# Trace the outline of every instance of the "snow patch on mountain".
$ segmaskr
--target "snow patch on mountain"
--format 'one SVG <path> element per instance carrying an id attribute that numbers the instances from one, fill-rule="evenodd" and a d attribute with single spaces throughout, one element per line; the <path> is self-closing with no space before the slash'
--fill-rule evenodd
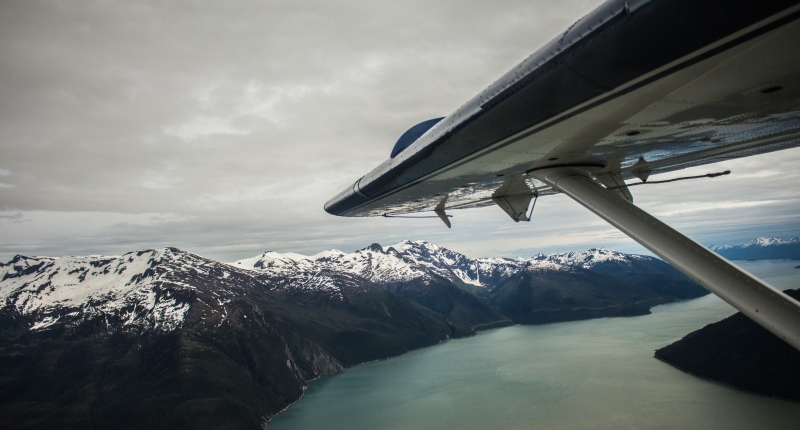
<path id="1" fill-rule="evenodd" d="M 786 240 L 773 237 L 760 237 L 747 242 L 748 243 L 742 244 L 742 248 L 755 247 L 762 247 L 800 243 L 800 237 L 791 238 Z"/>
<path id="2" fill-rule="evenodd" d="M 595 266 L 602 263 L 611 262 L 619 263 L 627 265 L 631 265 L 633 261 L 639 260 L 642 261 L 653 257 L 631 254 L 626 254 L 605 248 L 594 248 L 580 252 L 570 252 L 545 256 L 541 254 L 533 258 L 543 261 L 550 261 L 569 266 L 580 267 L 586 269 L 591 269 Z"/>
<path id="3" fill-rule="evenodd" d="M 376 243 L 349 254 L 336 250 L 327 251 L 311 256 L 304 256 L 296 254 L 278 254 L 268 252 L 256 257 L 240 260 L 231 264 L 241 268 L 271 272 L 279 271 L 286 267 L 302 267 L 306 270 L 336 270 L 356 275 L 381 285 L 389 285 L 393 283 L 415 281 L 428 285 L 435 281 L 437 277 L 446 279 L 452 282 L 483 288 L 490 286 L 486 280 L 496 281 L 508 277 L 525 270 L 532 271 L 561 271 L 570 270 L 569 265 L 553 260 L 540 259 L 470 258 L 464 255 L 424 241 L 411 241 L 406 240 L 384 248 Z"/>
<path id="4" fill-rule="evenodd" d="M 127 253 L 121 256 L 101 256 L 50 258 L 16 256 L 10 263 L 0 265 L 0 299 L 5 307 L 11 307 L 23 315 L 37 315 L 41 317 L 32 329 L 43 329 L 76 312 L 86 317 L 111 314 L 120 316 L 123 320 L 161 330 L 171 330 L 179 326 L 190 306 L 173 293 L 177 290 L 191 290 L 195 288 L 190 285 L 172 282 L 169 290 L 163 288 L 163 284 L 173 277 L 173 269 L 160 265 L 165 262 L 190 257 L 173 252 L 168 248 Z M 190 263 L 189 270 L 203 270 Z"/>

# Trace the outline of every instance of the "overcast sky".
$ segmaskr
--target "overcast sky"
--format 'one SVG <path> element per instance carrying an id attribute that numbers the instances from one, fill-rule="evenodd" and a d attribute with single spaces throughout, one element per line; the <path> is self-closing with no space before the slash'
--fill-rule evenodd
<path id="1" fill-rule="evenodd" d="M 531 223 L 514 223 L 497 207 L 455 212 L 451 231 L 437 219 L 356 219 L 332 217 L 322 210 L 324 202 L 388 157 L 393 144 L 406 129 L 423 120 L 446 115 L 600 3 L 596 1 L 300 1 L 5 1 L 0 2 L 0 260 L 6 261 L 15 254 L 48 255 L 117 254 L 143 248 L 173 246 L 227 262 L 269 250 L 310 254 L 332 248 L 350 251 L 378 242 L 387 245 L 404 239 L 427 240 L 473 256 L 514 256 L 606 246 L 629 252 L 646 251 L 563 195 L 539 200 Z M 683 171 L 680 175 L 732 169 L 732 176 L 631 189 L 638 204 L 704 244 L 739 243 L 762 234 L 789 238 L 800 233 L 799 149 Z"/>

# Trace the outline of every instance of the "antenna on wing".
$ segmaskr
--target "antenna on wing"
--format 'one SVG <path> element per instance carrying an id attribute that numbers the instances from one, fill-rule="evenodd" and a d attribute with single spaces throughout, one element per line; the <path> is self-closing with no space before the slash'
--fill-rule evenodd
<path id="1" fill-rule="evenodd" d="M 609 190 L 626 187 L 641 185 L 661 184 L 666 183 L 674 182 L 684 180 L 706 178 L 713 178 L 730 174 L 731 172 L 730 170 L 726 170 L 726 171 L 714 173 L 710 173 L 702 175 L 690 176 L 674 178 L 666 180 L 655 181 L 634 183 L 612 187 L 607 188 Z"/>
<path id="2" fill-rule="evenodd" d="M 429 216 L 421 215 L 417 216 L 413 215 L 390 215 L 385 213 L 381 216 L 388 218 L 440 218 L 445 224 L 448 228 L 451 228 L 451 223 L 449 219 L 453 217 L 452 215 L 447 215 L 445 211 L 445 204 L 448 196 L 444 196 L 437 205 L 434 211 L 436 214 L 436 216 Z"/>

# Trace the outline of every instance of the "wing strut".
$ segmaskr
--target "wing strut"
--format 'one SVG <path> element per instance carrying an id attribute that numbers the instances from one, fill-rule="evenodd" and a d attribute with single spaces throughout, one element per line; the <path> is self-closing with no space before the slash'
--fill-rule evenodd
<path id="1" fill-rule="evenodd" d="M 733 264 L 707 248 L 685 236 L 631 203 L 617 192 L 605 188 L 590 177 L 590 172 L 578 168 L 563 167 L 533 171 L 532 175 L 573 199 L 611 224 L 627 235 L 724 300 L 753 320 L 800 351 L 800 303 Z"/>

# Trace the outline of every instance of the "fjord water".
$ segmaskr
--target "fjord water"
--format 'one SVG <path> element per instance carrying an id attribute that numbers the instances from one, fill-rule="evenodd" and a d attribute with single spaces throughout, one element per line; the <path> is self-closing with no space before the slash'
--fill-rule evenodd
<path id="1" fill-rule="evenodd" d="M 686 334 L 735 313 L 732 308 L 713 295 L 698 299 L 655 307 L 652 315 L 627 318 L 610 318 L 535 326 L 515 326 L 483 332 L 471 338 L 454 340 L 387 360 L 365 364 L 311 383 L 303 399 L 269 423 L 270 430 L 321 429 L 331 430 L 390 429 L 676 429 L 800 429 L 800 405 L 744 393 L 722 385 L 691 376 L 653 358 L 653 351 L 677 340 Z M 791 261 L 735 262 L 780 289 L 800 288 L 800 272 Z"/>

